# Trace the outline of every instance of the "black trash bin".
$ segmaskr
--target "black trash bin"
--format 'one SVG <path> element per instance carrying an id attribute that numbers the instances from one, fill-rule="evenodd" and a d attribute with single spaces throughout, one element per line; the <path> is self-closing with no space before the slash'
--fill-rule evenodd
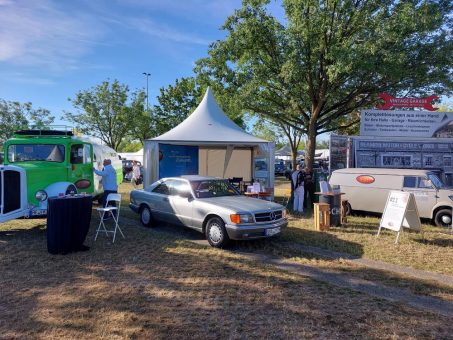
<path id="1" fill-rule="evenodd" d="M 338 192 L 331 192 L 333 191 L 319 194 L 319 202 L 322 203 L 326 203 L 330 205 L 330 210 L 329 208 L 330 216 L 330 225 L 333 226 L 340 226 L 341 224 L 341 197 L 342 193 Z"/>
<path id="2" fill-rule="evenodd" d="M 89 248 L 83 245 L 90 226 L 92 207 L 92 195 L 86 195 L 84 196 L 78 195 L 77 196 L 51 197 L 48 200 L 47 225 L 47 242 L 48 252 L 52 254 L 64 254 L 76 251 L 86 250 Z"/>

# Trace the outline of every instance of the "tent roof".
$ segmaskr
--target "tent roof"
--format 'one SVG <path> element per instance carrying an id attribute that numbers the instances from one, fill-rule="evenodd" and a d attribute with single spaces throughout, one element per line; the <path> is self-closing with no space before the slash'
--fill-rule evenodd
<path id="1" fill-rule="evenodd" d="M 286 144 L 286 145 L 279 149 L 275 151 L 275 156 L 291 156 L 291 146 L 288 144 Z M 304 151 L 302 150 L 298 150 L 298 155 L 304 155 Z"/>
<path id="2" fill-rule="evenodd" d="M 169 131 L 155 138 L 151 139 L 152 141 L 173 142 L 197 142 L 227 143 L 236 144 L 243 143 L 247 144 L 268 143 L 268 141 L 258 138 L 247 133 L 233 122 L 230 118 L 229 119 L 218 105 L 209 87 L 208 88 L 202 100 L 194 112 L 181 123 Z"/>

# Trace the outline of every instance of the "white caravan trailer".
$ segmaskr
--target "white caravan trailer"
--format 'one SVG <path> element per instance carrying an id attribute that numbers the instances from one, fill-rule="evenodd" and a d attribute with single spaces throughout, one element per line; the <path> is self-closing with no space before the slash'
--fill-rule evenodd
<path id="1" fill-rule="evenodd" d="M 430 219 L 438 226 L 449 227 L 452 223 L 453 195 L 453 190 L 447 189 L 440 179 L 434 172 L 427 170 L 395 169 L 373 168 L 347 168 L 334 171 L 331 176 L 329 182 L 330 186 L 339 186 L 341 191 L 346 194 L 341 198 L 349 200 L 349 211 L 355 210 L 379 213 L 383 213 L 387 199 L 390 190 L 399 190 L 413 193 L 415 198 L 420 217 Z"/>

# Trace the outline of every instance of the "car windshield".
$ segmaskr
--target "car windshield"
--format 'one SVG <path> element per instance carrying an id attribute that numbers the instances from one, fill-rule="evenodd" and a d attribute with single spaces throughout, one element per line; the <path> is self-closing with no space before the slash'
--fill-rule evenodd
<path id="1" fill-rule="evenodd" d="M 197 198 L 209 198 L 214 197 L 233 196 L 240 195 L 238 191 L 226 180 L 217 179 L 215 180 L 211 180 L 191 181 L 191 185 L 194 192 Z"/>
<path id="2" fill-rule="evenodd" d="M 440 180 L 438 176 L 433 174 L 429 174 L 428 177 L 431 181 L 434 186 L 438 189 L 440 189 L 444 187 L 445 186 L 443 182 Z"/>
<path id="3" fill-rule="evenodd" d="M 51 144 L 19 144 L 15 145 L 10 145 L 8 148 L 8 160 L 11 162 L 36 161 L 61 162 L 64 162 L 65 158 L 65 148 L 63 145 Z"/>

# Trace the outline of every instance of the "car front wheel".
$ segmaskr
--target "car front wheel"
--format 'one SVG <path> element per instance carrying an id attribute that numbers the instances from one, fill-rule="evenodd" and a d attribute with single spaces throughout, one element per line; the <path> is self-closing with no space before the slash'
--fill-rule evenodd
<path id="1" fill-rule="evenodd" d="M 153 219 L 151 211 L 148 206 L 145 206 L 141 209 L 140 214 L 140 221 L 144 227 L 152 227 L 153 225 Z"/>
<path id="2" fill-rule="evenodd" d="M 228 236 L 226 231 L 224 222 L 218 217 L 213 217 L 207 222 L 206 231 L 206 237 L 209 243 L 212 247 L 221 248 L 225 247 L 229 242 L 230 240 Z"/>
<path id="3" fill-rule="evenodd" d="M 443 227 L 450 227 L 452 223 L 452 213 L 451 209 L 440 209 L 436 214 L 434 220 L 436 226 Z"/>

